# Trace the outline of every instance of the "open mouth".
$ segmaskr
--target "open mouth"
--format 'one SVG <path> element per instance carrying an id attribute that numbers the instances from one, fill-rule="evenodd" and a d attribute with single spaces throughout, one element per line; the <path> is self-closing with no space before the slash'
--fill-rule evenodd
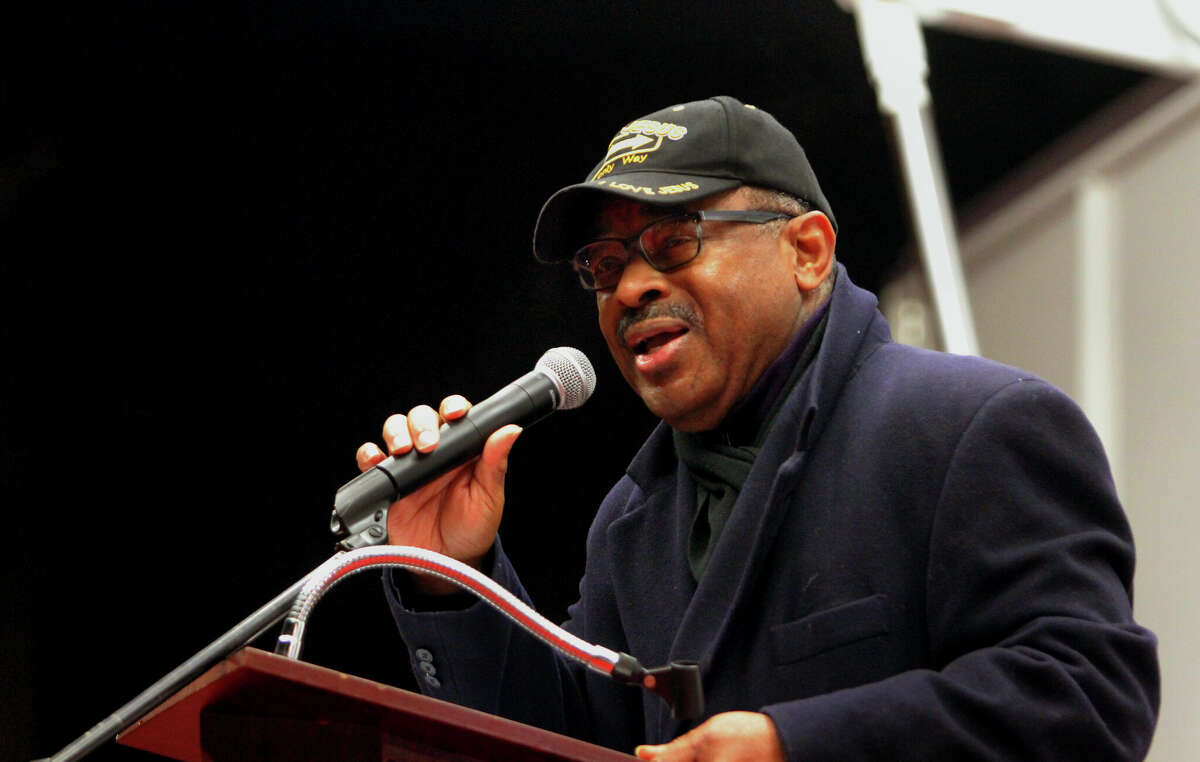
<path id="1" fill-rule="evenodd" d="M 633 350 L 635 355 L 645 355 L 654 351 L 654 350 L 687 333 L 689 329 L 684 327 L 675 330 L 660 332 L 647 337 L 633 345 Z"/>

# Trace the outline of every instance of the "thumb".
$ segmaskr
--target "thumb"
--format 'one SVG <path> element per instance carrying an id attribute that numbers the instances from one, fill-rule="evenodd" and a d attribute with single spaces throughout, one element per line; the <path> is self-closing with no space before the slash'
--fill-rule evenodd
<path id="1" fill-rule="evenodd" d="M 687 762 L 695 760 L 697 756 L 691 733 L 679 737 L 666 744 L 656 745 L 640 745 L 635 750 L 635 754 L 639 759 L 654 760 L 669 760 L 673 762 Z"/>
<path id="2" fill-rule="evenodd" d="M 490 494 L 502 494 L 508 465 L 508 459 L 513 446 L 523 430 L 520 426 L 509 424 L 493 432 L 485 442 L 480 461 L 480 467 L 477 471 L 477 477 Z"/>
<path id="3" fill-rule="evenodd" d="M 648 744 L 639 746 L 635 749 L 635 754 L 639 759 L 656 760 L 662 760 L 666 762 L 695 762 L 699 756 L 697 746 L 704 724 L 678 737 L 665 744 L 653 745 Z"/>

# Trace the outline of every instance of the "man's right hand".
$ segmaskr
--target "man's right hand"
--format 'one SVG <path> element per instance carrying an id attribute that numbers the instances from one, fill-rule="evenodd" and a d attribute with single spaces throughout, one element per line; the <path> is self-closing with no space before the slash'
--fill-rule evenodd
<path id="1" fill-rule="evenodd" d="M 495 541 L 503 510 L 505 477 L 509 453 L 521 430 L 519 426 L 507 425 L 494 432 L 487 440 L 480 456 L 454 469 L 392 504 L 388 516 L 388 544 L 421 547 L 451 557 L 478 568 Z M 416 406 L 405 415 L 392 415 L 384 422 L 383 435 L 386 452 L 374 443 L 365 443 L 358 449 L 356 457 L 360 471 L 366 471 L 390 455 L 403 455 L 415 447 L 421 453 L 431 452 L 438 446 L 440 424 L 463 418 L 471 404 L 459 394 L 444 398 L 437 412 L 427 405 Z M 455 593 L 459 588 L 440 579 L 422 575 L 417 580 L 421 590 L 429 594 Z"/>

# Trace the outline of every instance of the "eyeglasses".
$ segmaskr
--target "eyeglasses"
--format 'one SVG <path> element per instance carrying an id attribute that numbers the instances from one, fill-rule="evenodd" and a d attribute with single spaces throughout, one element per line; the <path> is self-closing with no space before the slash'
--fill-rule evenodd
<path id="1" fill-rule="evenodd" d="M 627 238 L 603 238 L 588 243 L 576 252 L 571 261 L 585 289 L 591 291 L 610 289 L 616 285 L 634 250 L 656 271 L 667 272 L 689 263 L 699 255 L 703 238 L 702 223 L 706 221 L 734 222 L 760 224 L 782 219 L 791 219 L 793 215 L 776 212 L 753 210 L 711 210 L 683 212 L 651 222 L 636 234 Z"/>

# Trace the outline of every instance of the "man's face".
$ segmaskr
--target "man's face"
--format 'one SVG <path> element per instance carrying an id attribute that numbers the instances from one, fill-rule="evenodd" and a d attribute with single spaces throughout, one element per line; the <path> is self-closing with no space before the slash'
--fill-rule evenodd
<path id="1" fill-rule="evenodd" d="M 705 221 L 699 258 L 670 273 L 657 272 L 640 255 L 631 257 L 616 287 L 596 293 L 599 324 L 611 353 L 626 380 L 654 413 L 681 431 L 701 431 L 715 428 L 736 401 L 746 395 L 765 368 L 780 354 L 803 322 L 802 297 L 794 276 L 795 259 L 780 232 L 783 222 L 762 225 Z M 597 237 L 628 237 L 670 212 L 622 199 L 611 199 L 598 211 Z M 743 193 L 739 190 L 703 199 L 686 209 L 746 209 Z"/>

